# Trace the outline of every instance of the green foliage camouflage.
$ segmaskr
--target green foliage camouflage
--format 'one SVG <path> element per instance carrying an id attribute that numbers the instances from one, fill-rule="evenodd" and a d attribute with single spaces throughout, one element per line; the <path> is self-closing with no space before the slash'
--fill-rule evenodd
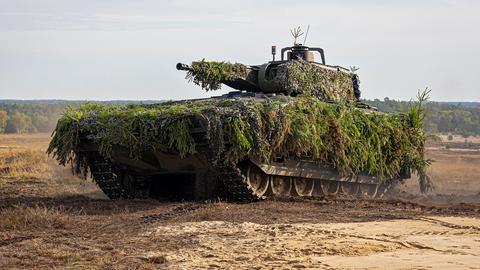
<path id="1" fill-rule="evenodd" d="M 305 94 L 313 95 L 323 101 L 342 102 L 351 103 L 356 101 L 352 80 L 353 73 L 342 70 L 335 70 L 331 68 L 322 67 L 300 59 L 292 61 L 279 65 L 276 79 L 280 85 L 281 83 L 288 93 Z"/>
<path id="2" fill-rule="evenodd" d="M 424 159 L 423 102 L 426 96 L 420 96 L 420 102 L 412 103 L 408 112 L 401 114 L 387 114 L 368 111 L 344 104 L 324 103 L 314 96 L 305 95 L 296 97 L 280 96 L 262 99 L 214 99 L 165 103 L 153 105 L 104 105 L 88 103 L 75 110 L 68 109 L 58 122 L 47 152 L 52 155 L 62 164 L 74 161 L 77 169 L 87 169 L 80 152 L 76 152 L 82 139 L 86 138 L 98 144 L 100 151 L 104 156 L 109 157 L 116 146 L 127 148 L 132 158 L 138 158 L 146 151 L 176 151 L 181 158 L 198 152 L 196 142 L 189 131 L 199 119 L 207 125 L 207 141 L 213 153 L 210 157 L 212 162 L 229 164 L 238 162 L 249 156 L 268 162 L 277 154 L 292 157 L 307 157 L 330 165 L 338 169 L 343 175 L 353 175 L 363 173 L 375 176 L 381 180 L 398 176 L 402 170 L 415 171 L 423 173 L 429 161 Z"/>
<path id="3" fill-rule="evenodd" d="M 273 79 L 278 88 L 283 90 L 286 94 L 291 95 L 305 94 L 312 95 L 324 101 L 333 102 L 352 103 L 356 102 L 352 80 L 353 73 L 340 69 L 324 67 L 302 60 L 293 60 L 279 65 L 277 71 L 276 75 Z M 200 86 L 207 91 L 220 89 L 222 82 L 231 81 L 238 79 L 247 79 L 248 75 L 248 70 L 247 66 L 237 63 L 233 64 L 225 62 L 211 62 L 203 60 L 191 63 L 191 69 L 187 73 L 186 78 L 191 81 Z"/>
<path id="4" fill-rule="evenodd" d="M 426 116 L 424 121 L 425 125 L 425 130 L 428 134 L 443 133 L 453 133 L 468 136 L 476 136 L 480 135 L 480 103 L 476 102 L 436 102 L 430 101 L 425 104 Z M 85 101 L 64 101 L 46 100 L 42 101 L 36 100 L 0 100 L 0 133 L 4 133 L 7 123 L 16 111 L 22 112 L 32 119 L 31 124 L 28 128 L 27 132 L 52 132 L 62 114 L 68 105 L 75 108 L 85 103 Z M 399 101 L 386 98 L 382 100 L 361 100 L 364 102 L 379 109 L 384 112 L 406 112 L 411 103 L 407 101 Z M 136 101 L 103 101 L 102 104 L 113 104 L 122 105 L 142 102 Z M 144 103 L 157 103 L 160 101 L 141 101 Z M 5 123 L 5 111 L 7 119 Z M 230 100 L 227 102 L 234 102 Z"/>
<path id="5" fill-rule="evenodd" d="M 238 78 L 246 78 L 247 74 L 247 68 L 245 65 L 237 63 L 234 64 L 226 62 L 211 62 L 203 60 L 201 61 L 192 62 L 191 66 L 191 70 L 188 71 L 186 77 L 190 81 L 192 81 L 196 84 L 200 86 L 207 91 L 221 89 L 221 81 L 232 81 Z"/>

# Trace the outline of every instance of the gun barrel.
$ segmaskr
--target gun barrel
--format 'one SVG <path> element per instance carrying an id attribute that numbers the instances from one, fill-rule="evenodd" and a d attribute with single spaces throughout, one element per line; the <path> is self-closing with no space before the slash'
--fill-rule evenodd
<path id="1" fill-rule="evenodd" d="M 190 71 L 192 70 L 191 66 L 188 65 L 183 63 L 177 63 L 176 68 L 177 70 Z"/>

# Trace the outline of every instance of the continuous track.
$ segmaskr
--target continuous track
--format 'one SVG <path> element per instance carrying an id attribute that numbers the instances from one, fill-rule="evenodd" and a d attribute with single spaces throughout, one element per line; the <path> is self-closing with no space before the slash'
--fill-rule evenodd
<path id="1" fill-rule="evenodd" d="M 90 152 L 86 152 L 85 154 L 90 171 L 95 181 L 99 187 L 105 194 L 105 195 L 111 199 L 127 198 L 127 192 L 123 186 L 120 180 L 118 175 L 114 172 L 112 164 L 97 152 L 95 150 Z"/>
<path id="2" fill-rule="evenodd" d="M 248 183 L 246 178 L 238 167 L 222 167 L 218 169 L 219 173 L 219 181 L 221 181 L 227 192 L 228 199 L 235 201 L 245 202 L 252 201 L 260 200 L 266 197 L 259 196 L 255 193 L 255 189 Z"/>
<path id="3" fill-rule="evenodd" d="M 388 189 L 386 184 L 370 184 L 351 182 L 316 179 L 310 179 L 279 175 L 267 175 L 252 163 L 247 162 L 236 166 L 219 166 L 213 167 L 216 173 L 219 181 L 225 189 L 226 193 L 221 196 L 228 200 L 242 202 L 248 202 L 262 200 L 271 197 L 304 197 L 302 198 L 346 195 L 355 198 L 366 198 L 370 199 L 382 197 Z M 130 177 L 126 177 L 118 172 L 111 163 L 97 152 L 93 151 L 85 154 L 92 175 L 95 181 L 105 194 L 112 199 L 135 198 L 144 198 L 149 196 L 148 192 L 140 189 L 148 185 L 148 181 L 140 181 L 144 184 L 142 187 L 136 184 L 141 176 Z"/>
<path id="4" fill-rule="evenodd" d="M 340 195 L 347 196 L 354 198 L 362 198 L 366 199 L 381 198 L 388 190 L 391 184 L 372 184 L 352 182 L 302 178 L 276 175 L 267 175 L 251 162 L 238 167 L 222 168 L 222 172 L 219 179 L 223 182 L 229 193 L 229 199 L 237 201 L 250 201 L 261 200 L 270 197 L 313 197 L 336 196 Z"/>

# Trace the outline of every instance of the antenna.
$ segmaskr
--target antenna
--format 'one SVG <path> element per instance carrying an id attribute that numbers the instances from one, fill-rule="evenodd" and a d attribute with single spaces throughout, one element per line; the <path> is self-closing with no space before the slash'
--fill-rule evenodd
<path id="1" fill-rule="evenodd" d="M 305 33 L 304 41 L 303 45 L 306 45 L 306 42 L 309 30 L 310 26 L 310 23 L 307 28 L 306 35 Z"/>

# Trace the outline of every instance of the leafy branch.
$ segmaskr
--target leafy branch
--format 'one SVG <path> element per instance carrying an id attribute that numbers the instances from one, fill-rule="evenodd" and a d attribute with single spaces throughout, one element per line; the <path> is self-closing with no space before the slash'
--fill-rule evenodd
<path id="1" fill-rule="evenodd" d="M 302 37 L 300 36 L 304 35 L 304 31 L 303 33 L 300 26 L 299 26 L 296 28 L 290 29 L 290 31 L 292 35 L 294 38 L 294 45 L 297 45 L 297 38 Z"/>

